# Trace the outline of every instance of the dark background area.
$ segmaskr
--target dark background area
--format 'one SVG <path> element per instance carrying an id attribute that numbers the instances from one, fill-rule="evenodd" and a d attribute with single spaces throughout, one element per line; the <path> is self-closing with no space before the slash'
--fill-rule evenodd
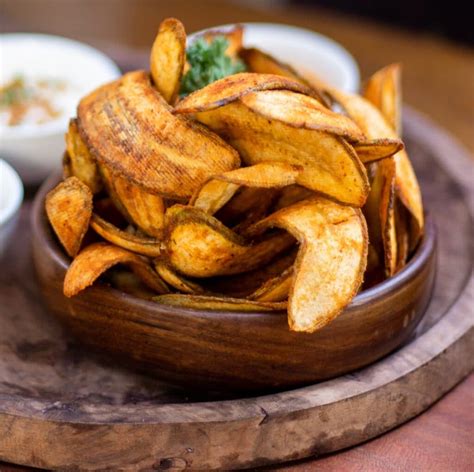
<path id="1" fill-rule="evenodd" d="M 308 7 L 313 6 L 323 7 L 348 14 L 379 20 L 391 25 L 418 31 L 422 31 L 439 35 L 473 46 L 474 42 L 474 23 L 472 10 L 473 2 L 456 0 L 446 1 L 401 0 L 291 0 L 292 4 Z"/>

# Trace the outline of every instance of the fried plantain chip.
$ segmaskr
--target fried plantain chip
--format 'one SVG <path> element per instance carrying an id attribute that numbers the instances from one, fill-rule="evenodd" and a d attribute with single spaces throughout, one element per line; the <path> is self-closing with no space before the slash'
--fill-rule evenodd
<path id="1" fill-rule="evenodd" d="M 268 280 L 254 292 L 248 296 L 248 299 L 265 302 L 278 302 L 287 300 L 293 281 L 294 267 L 292 266 L 278 276 Z"/>
<path id="2" fill-rule="evenodd" d="M 294 243 L 294 239 L 286 233 L 279 233 L 273 234 L 252 244 L 225 226 L 215 218 L 196 208 L 179 205 L 175 205 L 167 210 L 166 251 L 167 261 L 176 270 L 185 275 L 193 277 L 208 277 L 240 273 L 252 270 L 264 265 L 277 255 L 287 249 Z"/>
<path id="3" fill-rule="evenodd" d="M 314 196 L 314 192 L 301 186 L 297 185 L 290 185 L 282 189 L 278 198 L 275 203 L 273 210 L 274 212 L 287 207 L 296 203 L 302 200 L 307 199 Z"/>
<path id="4" fill-rule="evenodd" d="M 390 158 L 394 160 L 395 164 L 395 179 L 396 193 L 409 212 L 413 220 L 411 227 L 410 249 L 414 248 L 423 234 L 424 222 L 423 207 L 421 194 L 417 179 L 406 151 L 403 149 Z M 348 114 L 362 129 L 369 139 L 378 139 L 383 138 L 398 139 L 396 132 L 392 129 L 378 109 L 367 100 L 357 95 L 351 95 L 331 88 L 328 92 L 345 110 Z"/>
<path id="5" fill-rule="evenodd" d="M 102 218 L 98 214 L 93 214 L 90 223 L 90 225 L 95 232 L 101 236 L 107 241 L 120 247 L 139 254 L 151 257 L 158 257 L 162 252 L 162 243 L 158 240 L 154 238 L 144 237 L 138 236 L 122 230 Z"/>
<path id="6" fill-rule="evenodd" d="M 225 37 L 229 43 L 227 48 L 225 54 L 233 58 L 237 57 L 242 48 L 242 44 L 244 31 L 244 27 L 241 25 L 236 25 L 230 29 L 223 31 L 218 29 L 214 29 L 206 31 L 203 36 L 206 41 L 210 43 L 217 37 Z"/>
<path id="7" fill-rule="evenodd" d="M 231 75 L 219 80 L 213 82 L 205 87 L 190 94 L 181 100 L 174 108 L 175 113 L 195 113 L 205 111 L 209 111 L 235 101 L 249 93 L 264 90 L 287 90 L 314 95 L 314 92 L 297 81 L 281 76 L 269 74 L 260 74 L 243 72 Z"/>
<path id="8" fill-rule="evenodd" d="M 163 235 L 164 215 L 165 208 L 163 199 L 160 195 L 155 195 L 144 190 L 131 183 L 122 177 L 118 176 L 107 170 L 106 166 L 101 166 L 102 174 L 107 188 L 112 198 L 128 220 L 146 234 L 155 238 L 161 239 Z"/>
<path id="9" fill-rule="evenodd" d="M 359 127 L 348 117 L 342 114 L 333 112 L 318 101 L 312 97 L 303 94 L 285 90 L 269 90 L 250 93 L 240 98 L 241 102 L 251 110 L 256 113 L 266 118 L 283 122 L 292 127 L 323 131 L 340 136 L 344 137 L 350 141 L 362 141 L 366 138 Z"/>
<path id="10" fill-rule="evenodd" d="M 406 209 L 397 198 L 395 202 L 395 223 L 397 243 L 397 263 L 396 270 L 397 272 L 405 266 L 409 256 L 410 250 L 410 234 L 408 224 L 409 220 Z"/>
<path id="11" fill-rule="evenodd" d="M 395 221 L 395 164 L 393 159 L 387 159 L 374 164 L 375 170 L 368 199 L 363 209 L 368 225 L 369 239 L 378 255 L 378 260 L 384 261 L 385 274 L 388 278 L 396 272 L 397 260 L 397 245 Z"/>
<path id="12" fill-rule="evenodd" d="M 241 224 L 251 218 L 261 219 L 267 212 L 273 204 L 282 190 L 277 188 L 241 187 L 239 189 L 228 203 L 215 213 L 216 218 L 222 222 L 227 226 L 231 228 Z"/>
<path id="13" fill-rule="evenodd" d="M 62 164 L 67 165 L 68 169 L 67 174 L 75 176 L 90 188 L 94 194 L 98 193 L 102 188 L 102 184 L 97 164 L 95 160 L 91 155 L 87 147 L 80 136 L 78 129 L 77 120 L 71 119 L 69 123 L 69 127 L 65 136 L 66 142 L 66 150 L 68 158 Z"/>
<path id="14" fill-rule="evenodd" d="M 262 51 L 257 48 L 244 48 L 240 51 L 239 55 L 244 61 L 251 72 L 263 74 L 271 74 L 283 76 L 294 79 L 306 85 L 310 86 L 303 77 L 299 75 L 297 71 L 289 65 L 281 62 L 269 54 Z"/>
<path id="15" fill-rule="evenodd" d="M 92 213 L 92 194 L 88 186 L 83 183 L 77 178 L 73 176 L 60 183 L 47 194 L 45 201 L 45 208 L 48 218 L 53 229 L 59 240 L 69 256 L 73 257 L 78 253 L 83 239 L 87 231 Z"/>
<path id="16" fill-rule="evenodd" d="M 325 96 L 321 94 L 317 79 L 309 80 L 301 75 L 291 66 L 278 60 L 272 56 L 256 48 L 243 48 L 239 54 L 246 64 L 249 71 L 264 74 L 271 74 L 283 76 L 293 79 L 312 89 L 314 97 L 324 105 L 329 108 L 329 104 Z"/>
<path id="17" fill-rule="evenodd" d="M 152 79 L 155 86 L 167 102 L 173 104 L 178 95 L 186 57 L 186 33 L 183 24 L 178 20 L 174 18 L 168 18 L 161 22 L 157 35 L 152 47 L 150 61 L 150 66 Z"/>
<path id="18" fill-rule="evenodd" d="M 368 240 L 365 220 L 360 210 L 347 206 L 343 206 L 321 197 L 314 197 L 278 211 L 256 225 L 252 231 L 257 234 L 269 227 L 279 227 L 285 229 L 296 237 L 300 243 L 300 248 L 294 267 L 294 275 L 288 303 L 288 320 L 290 329 L 294 331 L 313 332 L 323 327 L 336 317 L 351 300 L 361 285 L 366 264 Z"/>
<path id="19" fill-rule="evenodd" d="M 404 148 L 403 142 L 398 139 L 389 139 L 385 138 L 383 139 L 377 139 L 362 141 L 353 144 L 355 150 L 359 158 L 365 165 L 392 156 Z"/>
<path id="20" fill-rule="evenodd" d="M 392 64 L 380 70 L 371 76 L 365 85 L 363 95 L 367 99 L 380 110 L 382 114 L 390 125 L 400 137 L 402 133 L 401 110 L 402 106 L 401 83 L 401 64 Z"/>
<path id="21" fill-rule="evenodd" d="M 147 74 L 142 71 L 128 73 L 119 80 L 99 89 L 82 99 L 78 108 L 78 123 L 80 132 L 92 155 L 101 163 L 107 166 L 114 175 L 118 175 L 149 193 L 160 195 L 175 200 L 186 201 L 210 176 L 230 170 L 239 166 L 240 160 L 237 152 L 216 135 L 200 124 L 186 117 L 172 115 L 170 107 L 154 89 Z"/>
<path id="22" fill-rule="evenodd" d="M 285 271 L 292 267 L 295 261 L 297 253 L 296 243 L 289 250 L 279 254 L 267 264 L 254 270 L 239 274 L 224 276 L 213 277 L 200 280 L 203 287 L 209 292 L 219 293 L 228 296 L 236 298 L 246 298 L 250 296 L 269 281 L 278 277 Z"/>
<path id="23" fill-rule="evenodd" d="M 232 312 L 245 312 L 256 313 L 264 311 L 280 311 L 285 309 L 287 305 L 286 302 L 264 302 L 235 298 L 197 295 L 175 294 L 167 294 L 154 297 L 154 301 L 163 304 L 199 310 L 204 310 Z"/>
<path id="24" fill-rule="evenodd" d="M 369 189 L 366 171 L 351 145 L 342 138 L 325 132 L 295 128 L 279 121 L 267 119 L 254 112 L 238 101 L 213 110 L 196 114 L 197 119 L 225 138 L 232 146 L 238 150 L 245 164 L 249 166 L 261 163 L 276 163 L 293 166 L 298 166 L 302 168 L 294 182 L 344 203 L 356 206 L 362 206 L 366 199 Z"/>
<path id="25" fill-rule="evenodd" d="M 209 214 L 213 214 L 225 205 L 233 196 L 241 186 L 267 188 L 283 187 L 294 183 L 302 169 L 300 167 L 283 163 L 268 163 L 265 162 L 251 166 L 240 168 L 214 177 L 202 186 L 195 196 L 190 201 L 193 206 L 202 210 Z"/>
<path id="26" fill-rule="evenodd" d="M 198 284 L 188 279 L 174 271 L 170 266 L 163 261 L 157 260 L 155 263 L 155 269 L 162 279 L 169 285 L 179 291 L 183 293 L 192 294 L 201 294 L 205 292 L 204 288 Z"/>
<path id="27" fill-rule="evenodd" d="M 124 249 L 107 243 L 94 243 L 83 249 L 74 259 L 67 271 L 65 276 L 63 290 L 65 296 L 70 297 L 74 296 L 94 283 L 100 275 L 116 264 L 122 264 L 126 265 L 139 277 L 142 282 L 157 293 L 169 293 L 168 288 L 151 266 L 147 259 Z"/>

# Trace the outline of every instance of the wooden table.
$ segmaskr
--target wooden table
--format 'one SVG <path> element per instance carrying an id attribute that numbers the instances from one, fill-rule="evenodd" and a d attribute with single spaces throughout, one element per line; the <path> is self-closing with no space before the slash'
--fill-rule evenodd
<path id="1" fill-rule="evenodd" d="M 381 66 L 394 61 L 403 62 L 405 101 L 430 116 L 461 140 L 474 153 L 474 136 L 472 129 L 474 114 L 474 53 L 470 49 L 428 36 L 422 36 L 351 18 L 338 16 L 325 11 L 301 9 L 262 11 L 251 10 L 236 4 L 207 0 L 198 2 L 135 0 L 88 0 L 64 2 L 60 0 L 3 0 L 0 21 L 1 31 L 34 31 L 65 35 L 90 43 L 111 55 L 120 63 L 131 61 L 135 66 L 136 58 L 143 58 L 143 66 L 158 23 L 165 16 L 175 16 L 181 19 L 189 32 L 211 25 L 243 21 L 273 21 L 294 24 L 316 30 L 333 38 L 348 48 L 359 62 L 362 76 L 366 76 Z M 281 466 L 277 470 L 398 471 L 406 470 L 455 471 L 474 470 L 473 446 L 474 416 L 474 375 L 470 377 L 424 414 L 391 432 L 366 444 L 327 457 Z M 27 469 L 0 463 L 0 471 Z"/>

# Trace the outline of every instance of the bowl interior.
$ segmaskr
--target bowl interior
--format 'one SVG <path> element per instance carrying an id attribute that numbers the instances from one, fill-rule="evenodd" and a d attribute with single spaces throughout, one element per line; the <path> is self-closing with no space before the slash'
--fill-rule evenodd
<path id="1" fill-rule="evenodd" d="M 409 283 L 427 262 L 434 252 L 436 245 L 436 228 L 430 214 L 425 214 L 425 231 L 420 242 L 408 262 L 398 273 L 386 280 L 357 294 L 340 317 L 344 316 L 348 308 L 359 308 L 396 292 Z M 33 210 L 33 228 L 39 232 L 37 236 L 41 239 L 41 243 L 47 250 L 58 266 L 65 271 L 71 263 L 55 237 L 47 220 L 44 208 L 44 199 L 47 192 L 56 185 L 59 180 L 59 175 L 53 175 L 44 183 L 35 200 L 35 206 Z M 253 315 L 260 317 L 272 316 L 278 312 L 230 312 L 208 311 L 190 308 L 176 307 L 137 298 L 108 286 L 102 287 L 109 291 L 116 292 L 118 297 L 125 303 L 153 306 L 158 311 L 178 312 L 191 314 L 196 313 L 212 316 L 225 313 L 228 318 L 241 317 L 248 319 Z"/>

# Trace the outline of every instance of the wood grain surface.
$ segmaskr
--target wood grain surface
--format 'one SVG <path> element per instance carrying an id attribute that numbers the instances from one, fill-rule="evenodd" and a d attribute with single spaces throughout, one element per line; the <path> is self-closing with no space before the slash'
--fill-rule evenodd
<path id="1" fill-rule="evenodd" d="M 370 367 L 329 381 L 300 389 L 255 397 L 222 401 L 230 396 L 200 396 L 196 391 L 179 389 L 96 358 L 73 342 L 38 302 L 38 287 L 32 275 L 29 248 L 28 207 L 24 207 L 23 219 L 0 274 L 3 305 L 0 336 L 0 414 L 0 459 L 47 468 L 66 469 L 80 465 L 81 469 L 146 470 L 150 468 L 183 467 L 223 469 L 261 465 L 334 451 L 376 436 L 421 412 L 452 387 L 472 369 L 473 354 L 472 303 L 474 285 L 469 275 L 473 265 L 469 255 L 471 220 L 466 199 L 469 159 L 456 144 L 414 112 L 407 115 L 407 145 L 420 178 L 428 208 L 444 208 L 433 213 L 439 229 L 439 266 L 434 297 L 416 338 L 403 348 Z M 454 167 L 465 167 L 458 177 L 453 178 Z"/>
<path id="2" fill-rule="evenodd" d="M 58 0 L 27 1 L 21 0 L 2 0 L 0 23 L 1 31 L 40 31 L 58 33 L 92 43 L 110 53 L 125 66 L 134 67 L 137 62 L 145 63 L 147 54 L 144 50 L 148 48 L 160 17 L 171 14 L 183 19 L 190 31 L 214 24 L 238 21 L 276 21 L 308 27 L 326 34 L 343 43 L 358 59 L 364 77 L 389 61 L 401 61 L 404 66 L 404 82 L 405 100 L 431 116 L 464 142 L 467 147 L 474 151 L 474 136 L 472 132 L 474 105 L 472 82 L 474 75 L 474 54 L 470 49 L 431 37 L 396 30 L 372 23 L 346 18 L 319 10 L 301 10 L 260 12 L 223 2 L 205 0 L 200 2 L 173 1 L 175 2 L 138 0 L 132 3 L 121 0 L 114 1 L 113 18 L 112 22 L 110 2 L 89 0 L 62 2 Z M 471 375 L 470 380 L 457 388 L 426 413 L 383 437 L 344 452 L 322 459 L 291 465 L 292 468 L 306 470 L 401 470 L 460 471 L 473 469 L 472 444 L 473 414 L 473 395 L 474 381 Z M 449 157 L 452 141 L 441 138 L 433 141 L 433 146 Z M 457 291 L 454 283 L 445 291 L 448 295 Z M 450 171 L 455 175 L 463 171 L 454 167 Z M 40 353 L 45 360 L 50 355 L 47 350 Z M 465 178 L 473 175 L 464 166 Z M 434 173 L 427 178 L 437 180 L 440 176 Z M 452 208 L 445 208 L 446 213 L 452 215 Z M 7 470 L 5 465 L 0 465 L 0 470 Z"/>

